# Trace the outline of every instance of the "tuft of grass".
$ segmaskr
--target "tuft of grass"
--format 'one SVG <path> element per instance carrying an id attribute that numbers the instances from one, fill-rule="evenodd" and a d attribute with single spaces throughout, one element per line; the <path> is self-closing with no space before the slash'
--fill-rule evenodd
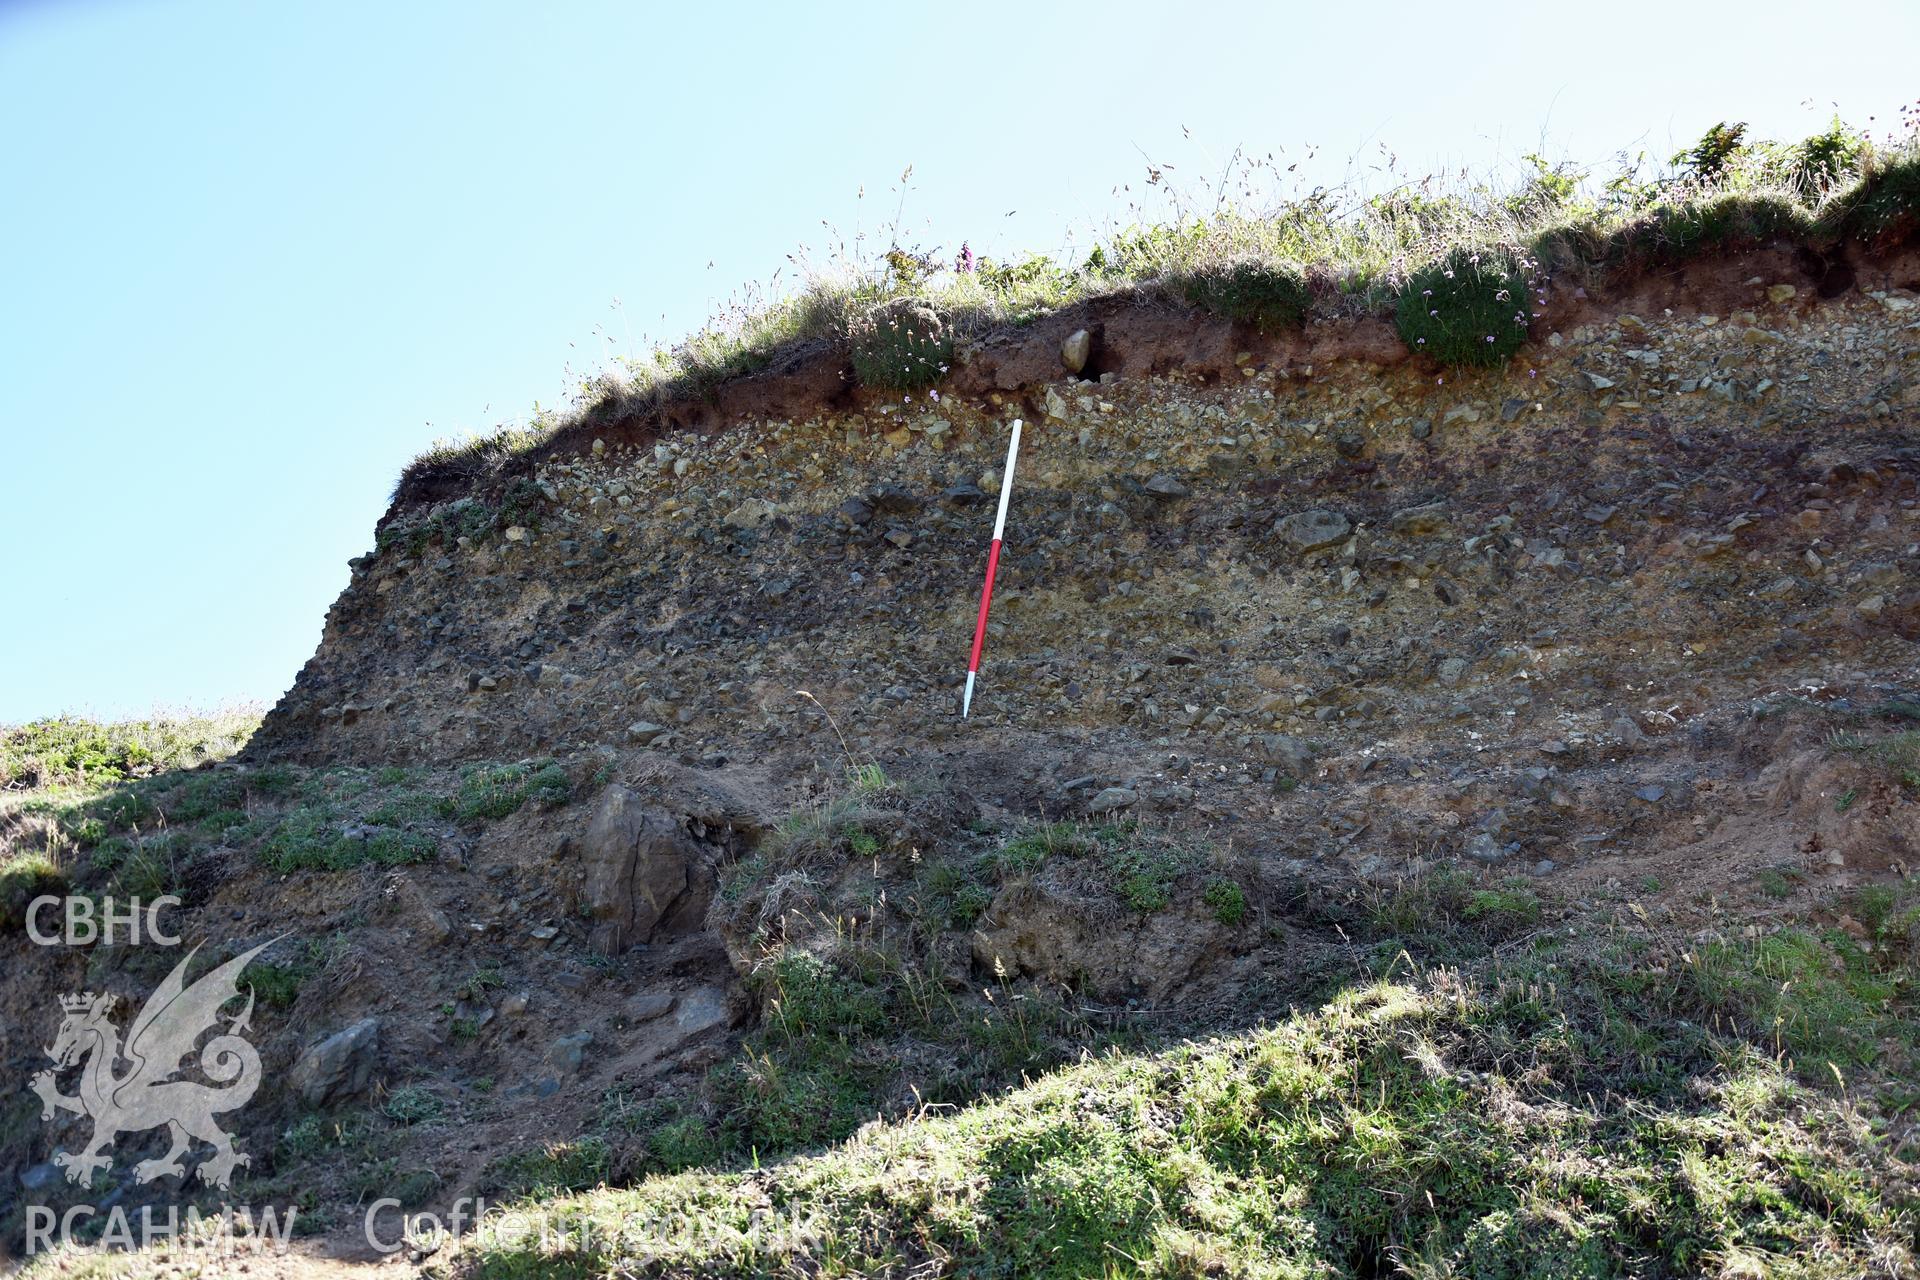
<path id="1" fill-rule="evenodd" d="M 542 761 L 488 767 L 476 766 L 464 771 L 453 805 L 455 816 L 464 821 L 498 820 L 512 815 L 531 800 L 544 808 L 557 807 L 571 798 L 572 786 L 566 772 L 556 761 Z"/>
<path id="2" fill-rule="evenodd" d="M 363 865 L 396 866 L 428 862 L 438 856 L 439 841 L 423 832 L 388 829 L 350 832 L 334 813 L 324 808 L 299 808 L 283 818 L 259 847 L 260 859 L 277 872 L 346 870 Z"/>
<path id="3" fill-rule="evenodd" d="M 1817 1071 L 1824 1062 L 1857 1066 L 1871 1061 L 1879 1050 L 1879 1033 L 1891 1030 L 1903 977 L 1878 968 L 1843 934 L 1825 940 L 1797 928 L 1750 941 L 1710 943 L 1691 954 L 1679 970 L 1678 1000 L 1694 1002 L 1707 1016 L 1722 1022 L 1731 1030 Z"/>
<path id="4" fill-rule="evenodd" d="M 861 982 L 820 957 L 803 950 L 785 949 L 767 958 L 752 975 L 767 1008 L 769 1030 L 789 1042 L 812 1036 L 856 1036 L 879 1030 L 888 1023 L 892 994 L 883 986 Z"/>
<path id="5" fill-rule="evenodd" d="M 168 831 L 126 841 L 124 855 L 112 868 L 109 889 L 114 897 L 149 901 L 168 894 L 186 897 L 183 887 L 185 872 L 195 853 L 192 840 L 183 833 Z"/>
<path id="6" fill-rule="evenodd" d="M 1144 914 L 1160 910 L 1171 904 L 1173 884 L 1192 861 L 1177 851 L 1146 844 L 1131 844 L 1103 852 L 1102 861 L 1116 892 L 1129 908 Z"/>
<path id="7" fill-rule="evenodd" d="M 1053 823 L 1037 826 L 1022 833 L 989 858 L 989 865 L 994 874 L 1002 879 L 1030 874 L 1056 854 L 1078 856 L 1097 849 L 1097 838 L 1070 823 Z"/>
<path id="8" fill-rule="evenodd" d="M 551 1143 L 496 1159 L 488 1165 L 483 1177 L 491 1188 L 503 1195 L 551 1196 L 599 1185 L 606 1180 L 610 1167 L 610 1150 L 604 1139 L 590 1134 L 572 1141 Z"/>
<path id="9" fill-rule="evenodd" d="M 969 928 L 984 914 L 993 897 L 992 887 L 985 882 L 977 865 L 965 862 L 946 861 L 930 864 L 923 869 L 920 879 L 920 890 L 924 904 L 935 922 L 948 928 Z"/>
<path id="10" fill-rule="evenodd" d="M 881 1072 L 877 1066 L 858 1062 L 846 1043 L 829 1040 L 800 1052 L 769 1053 L 749 1049 L 740 1058 L 716 1071 L 709 1087 L 727 1120 L 718 1141 L 735 1151 L 779 1153 L 815 1148 L 844 1139 L 879 1112 L 877 1093 Z"/>
<path id="11" fill-rule="evenodd" d="M 360 1164 L 346 1179 L 346 1190 L 362 1203 L 384 1198 L 396 1199 L 403 1208 L 413 1208 L 423 1203 L 441 1186 L 442 1180 L 436 1172 L 424 1169 L 402 1170 L 399 1160 L 393 1157 L 383 1157 Z"/>
<path id="12" fill-rule="evenodd" d="M 470 494 L 433 506 L 423 512 L 391 519 L 376 530 L 376 553 L 396 549 L 416 557 L 435 544 L 448 551 L 464 543 L 481 544 L 515 526 L 539 529 L 546 498 L 536 483 L 522 475 L 505 484 L 491 502 Z M 456 452 L 442 464 L 459 473 L 483 474 L 486 467 L 463 452 Z M 515 453 L 497 438 L 477 445 L 482 458 L 496 454 L 507 458 Z M 525 445 L 529 438 L 522 435 L 508 437 Z"/>
<path id="13" fill-rule="evenodd" d="M 1434 957 L 1476 954 L 1485 947 L 1513 939 L 1537 924 L 1543 911 L 1539 900 L 1524 880 L 1512 879 L 1498 886 L 1485 885 L 1465 866 L 1446 866 L 1398 884 L 1389 890 L 1373 892 L 1365 904 L 1367 919 L 1375 931 L 1397 940 L 1404 939 Z"/>
<path id="14" fill-rule="evenodd" d="M 1256 260 L 1241 260 L 1209 265 L 1177 282 L 1180 292 L 1192 304 L 1269 334 L 1300 326 L 1312 301 L 1304 273 L 1291 263 Z"/>
<path id="15" fill-rule="evenodd" d="M 271 1008 L 284 1010 L 291 1007 L 297 1000 L 301 986 L 312 976 L 312 970 L 307 964 L 257 961 L 248 966 L 245 978 L 263 1003 Z"/>
<path id="16" fill-rule="evenodd" d="M 1861 182 L 1835 196 L 1827 207 L 1823 221 L 1835 235 L 1862 241 L 1879 250 L 1889 249 L 1920 232 L 1920 148 L 1910 148 L 1872 159 Z"/>
<path id="17" fill-rule="evenodd" d="M 764 875 L 774 864 L 767 859 L 776 857 L 779 866 L 790 869 L 829 863 L 849 854 L 869 859 L 881 851 L 881 840 L 866 827 L 877 820 L 876 802 L 894 790 L 895 784 L 878 764 L 849 765 L 843 787 L 819 801 L 793 810 L 775 826 L 767 851 L 737 866 L 728 880 L 729 889 L 736 898 L 751 875 Z"/>
<path id="18" fill-rule="evenodd" d="M 1496 886 L 1479 888 L 1472 892 L 1460 912 L 1462 919 L 1504 935 L 1517 933 L 1538 923 L 1542 913 L 1541 903 L 1526 881 L 1515 878 Z"/>
<path id="19" fill-rule="evenodd" d="M 356 1114 L 310 1113 L 297 1120 L 282 1133 L 276 1143 L 276 1158 L 281 1163 L 299 1164 L 323 1158 L 337 1152 L 363 1150 L 370 1136 L 363 1116 Z"/>

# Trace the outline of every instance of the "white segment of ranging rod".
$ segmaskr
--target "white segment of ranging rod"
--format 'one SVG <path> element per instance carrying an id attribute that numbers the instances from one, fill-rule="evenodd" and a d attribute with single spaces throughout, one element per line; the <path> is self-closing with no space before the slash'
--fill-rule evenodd
<path id="1" fill-rule="evenodd" d="M 998 510 L 992 540 L 999 543 L 1003 538 L 1005 524 L 1008 512 L 1023 421 L 1015 419 L 1011 426 L 1011 435 L 999 498 Z"/>

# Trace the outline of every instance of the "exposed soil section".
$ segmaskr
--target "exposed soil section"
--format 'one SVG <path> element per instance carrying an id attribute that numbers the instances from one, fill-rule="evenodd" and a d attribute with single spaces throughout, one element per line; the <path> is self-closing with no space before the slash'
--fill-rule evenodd
<path id="1" fill-rule="evenodd" d="M 1350 359 L 1386 370 L 1412 357 L 1388 317 L 1321 318 L 1295 333 L 1263 334 L 1146 289 L 1089 300 L 968 343 L 940 392 L 983 411 L 1007 401 L 1035 409 L 1041 389 L 1063 377 L 1059 355 L 1064 339 L 1082 329 L 1091 337 L 1085 376 L 1096 379 L 1105 372 L 1132 378 L 1173 375 L 1207 379 L 1237 376 L 1243 353 L 1259 368 L 1290 368 Z M 1629 314 L 1644 318 L 1724 314 L 1756 303 L 1755 282 L 1793 286 L 1803 308 L 1858 290 L 1920 289 L 1920 246 L 1870 247 L 1851 242 L 1825 246 L 1785 241 L 1743 253 L 1710 255 L 1589 285 L 1554 278 L 1545 281 L 1531 332 L 1537 338 Z M 888 397 L 856 387 L 842 345 L 810 339 L 778 352 L 766 369 L 723 383 L 707 396 L 659 403 L 616 398 L 603 399 L 528 456 L 527 462 L 568 456 L 598 437 L 610 445 L 642 446 L 679 431 L 716 432 L 757 420 L 801 419 L 826 413 L 873 408 Z M 474 480 L 461 473 L 426 469 L 405 476 L 396 494 L 396 509 L 439 501 L 470 492 Z M 516 461 L 498 479 L 520 474 L 526 464 Z"/>

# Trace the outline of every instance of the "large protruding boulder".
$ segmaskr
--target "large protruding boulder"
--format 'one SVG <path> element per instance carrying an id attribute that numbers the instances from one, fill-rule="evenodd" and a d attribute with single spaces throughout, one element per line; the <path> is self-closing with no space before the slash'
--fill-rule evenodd
<path id="1" fill-rule="evenodd" d="M 604 791 L 588 829 L 576 845 L 582 862 L 581 904 L 594 922 L 590 945 L 598 954 L 616 954 L 638 944 L 649 943 L 661 932 L 676 932 L 699 925 L 711 894 L 710 849 L 689 832 L 682 821 L 665 810 L 646 804 L 634 790 L 617 783 Z"/>

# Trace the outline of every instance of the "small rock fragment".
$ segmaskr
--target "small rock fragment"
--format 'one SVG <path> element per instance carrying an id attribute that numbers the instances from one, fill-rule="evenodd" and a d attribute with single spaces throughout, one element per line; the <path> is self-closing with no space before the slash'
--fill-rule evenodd
<path id="1" fill-rule="evenodd" d="M 1344 540 L 1351 531 L 1351 525 L 1347 518 L 1339 513 L 1323 509 L 1311 509 L 1284 517 L 1275 524 L 1274 533 L 1300 551 L 1310 551 L 1333 545 Z"/>

